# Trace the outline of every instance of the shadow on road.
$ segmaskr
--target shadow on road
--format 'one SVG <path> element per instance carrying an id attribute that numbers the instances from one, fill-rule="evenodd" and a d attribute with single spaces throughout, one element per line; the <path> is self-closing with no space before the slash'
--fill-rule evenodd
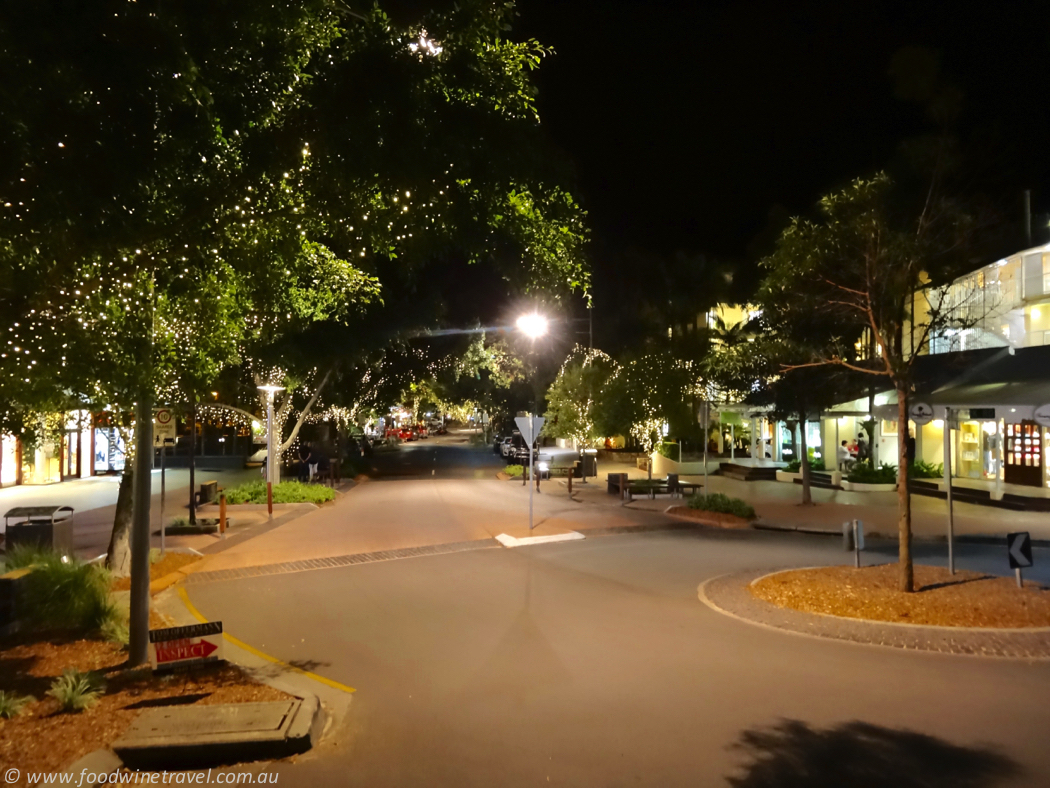
<path id="1" fill-rule="evenodd" d="M 745 754 L 751 762 L 744 765 L 742 775 L 726 778 L 733 788 L 921 788 L 990 788 L 1019 773 L 1019 766 L 1008 758 L 991 750 L 961 747 L 925 734 L 887 728 L 856 721 L 825 729 L 816 729 L 799 720 L 784 720 L 770 727 L 745 730 L 733 748 Z"/>

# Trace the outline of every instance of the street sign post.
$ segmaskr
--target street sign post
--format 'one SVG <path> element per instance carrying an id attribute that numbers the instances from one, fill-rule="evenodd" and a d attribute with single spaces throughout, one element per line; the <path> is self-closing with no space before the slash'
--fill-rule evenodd
<path id="1" fill-rule="evenodd" d="M 157 409 L 154 415 L 153 440 L 155 447 L 163 446 L 173 444 L 176 438 L 176 426 L 174 417 L 170 409 Z"/>
<path id="2" fill-rule="evenodd" d="M 1032 567 L 1033 563 L 1030 532 L 1016 532 L 1007 534 L 1008 557 L 1010 565 L 1015 571 L 1016 580 L 1019 588 L 1023 587 L 1022 568 Z"/>
<path id="3" fill-rule="evenodd" d="M 951 469 L 951 427 L 952 409 L 945 406 L 944 413 L 943 437 L 944 479 L 946 491 L 948 514 L 948 566 L 950 574 L 955 575 L 954 552 L 954 518 Z M 915 403 L 920 406 L 925 403 Z M 908 409 L 910 415 L 912 409 Z M 932 408 L 930 410 L 932 416 Z"/>
<path id="4" fill-rule="evenodd" d="M 515 423 L 528 447 L 529 453 L 529 474 L 530 480 L 535 479 L 534 466 L 534 443 L 545 421 L 544 417 L 533 416 L 515 417 Z M 529 485 L 529 529 L 531 534 L 533 527 L 533 485 Z"/>
<path id="5" fill-rule="evenodd" d="M 179 627 L 149 630 L 149 657 L 151 666 L 155 672 L 171 671 L 203 664 L 223 661 L 223 634 L 222 621 Z"/>

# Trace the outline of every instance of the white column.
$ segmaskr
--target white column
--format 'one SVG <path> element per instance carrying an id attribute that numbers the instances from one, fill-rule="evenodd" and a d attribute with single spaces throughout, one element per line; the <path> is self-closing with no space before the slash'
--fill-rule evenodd
<path id="1" fill-rule="evenodd" d="M 782 462 L 782 435 L 779 421 L 774 421 L 771 425 L 773 444 L 773 457 L 776 462 Z"/>
<path id="2" fill-rule="evenodd" d="M 754 416 L 750 416 L 750 454 L 752 459 L 756 459 L 757 455 L 756 447 L 758 442 L 757 437 L 757 431 L 758 421 Z"/>

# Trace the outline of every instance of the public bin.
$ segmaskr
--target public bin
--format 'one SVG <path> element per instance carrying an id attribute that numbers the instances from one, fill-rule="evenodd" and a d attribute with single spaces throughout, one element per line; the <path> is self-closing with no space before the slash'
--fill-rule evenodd
<path id="1" fill-rule="evenodd" d="M 40 506 L 36 507 L 15 507 L 4 514 L 5 532 L 5 550 L 9 552 L 16 545 L 34 545 L 41 548 L 50 549 L 64 556 L 72 557 L 74 553 L 73 536 L 73 508 L 68 506 Z"/>

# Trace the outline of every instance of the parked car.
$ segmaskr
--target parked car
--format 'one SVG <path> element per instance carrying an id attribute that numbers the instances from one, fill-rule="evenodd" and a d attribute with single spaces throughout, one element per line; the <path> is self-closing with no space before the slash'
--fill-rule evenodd
<path id="1" fill-rule="evenodd" d="M 418 439 L 412 428 L 400 428 L 398 435 L 401 440 L 406 441 L 412 441 Z"/>

